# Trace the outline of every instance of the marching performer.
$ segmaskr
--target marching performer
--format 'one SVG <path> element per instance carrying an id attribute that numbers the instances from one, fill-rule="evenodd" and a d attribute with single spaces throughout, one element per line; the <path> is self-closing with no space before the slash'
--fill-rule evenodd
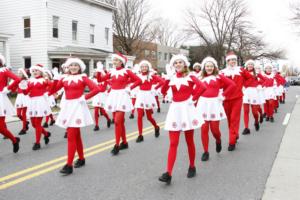
<path id="1" fill-rule="evenodd" d="M 108 85 L 107 81 L 101 82 L 98 83 L 97 77 L 97 73 L 101 73 L 101 74 L 103 77 L 106 73 L 103 68 L 103 64 L 99 61 L 97 64 L 97 71 L 95 71 L 94 76 L 94 81 L 98 86 L 100 89 L 104 91 L 105 92 L 101 92 L 94 96 L 93 99 L 92 104 L 94 108 L 94 114 L 95 124 L 94 131 L 98 131 L 99 129 L 99 113 L 106 118 L 107 122 L 107 127 L 110 128 L 111 124 L 111 120 L 104 108 L 105 103 L 107 98 L 107 85 Z"/>
<path id="2" fill-rule="evenodd" d="M 245 81 L 253 76 L 240 67 L 237 66 L 237 57 L 233 52 L 229 52 L 226 57 L 226 59 L 227 65 L 225 69 L 221 70 L 221 74 L 222 74 L 227 77 L 234 81 L 236 84 L 235 91 L 225 96 L 224 105 L 223 103 L 226 114 L 229 130 L 229 142 L 228 151 L 234 151 L 236 147 L 236 142 L 239 137 L 239 133 L 240 117 L 242 107 L 243 99 L 243 94 L 242 90 L 244 81 Z"/>
<path id="3" fill-rule="evenodd" d="M 125 120 L 125 112 L 132 112 L 133 107 L 128 90 L 132 89 L 131 90 L 141 83 L 141 81 L 139 77 L 135 75 L 132 71 L 124 67 L 126 66 L 127 58 L 123 55 L 119 53 L 112 55 L 112 60 L 114 68 L 108 73 L 104 77 L 98 72 L 98 81 L 102 82 L 110 80 L 111 84 L 111 90 L 108 95 L 105 106 L 105 110 L 109 111 L 114 113 L 115 137 L 116 142 L 111 152 L 113 155 L 117 155 L 119 152 L 119 150 L 127 149 L 128 145 L 126 137 Z M 126 88 L 130 83 L 134 83 L 127 90 Z M 120 145 L 120 140 L 122 137 L 122 142 Z"/>
<path id="4" fill-rule="evenodd" d="M 177 153 L 177 149 L 179 142 L 180 132 L 183 131 L 184 132 L 187 145 L 188 149 L 189 159 L 190 163 L 187 175 L 188 178 L 192 178 L 196 175 L 195 158 L 194 129 L 201 127 L 203 123 L 203 119 L 197 112 L 192 99 L 195 94 L 201 95 L 205 89 L 205 87 L 195 76 L 189 75 L 188 69 L 189 63 L 186 57 L 182 55 L 174 55 L 170 62 L 170 67 L 175 69 L 175 76 L 169 68 L 167 68 L 167 76 L 168 80 L 164 84 L 161 90 L 162 94 L 166 94 L 169 88 L 171 88 L 173 95 L 173 100 L 169 108 L 165 123 L 165 130 L 169 131 L 169 137 L 170 143 L 168 155 L 167 172 L 163 173 L 159 178 L 159 180 L 168 184 L 171 182 L 172 176 L 172 172 L 173 168 L 176 158 Z"/>
<path id="5" fill-rule="evenodd" d="M 19 131 L 19 135 L 23 135 L 26 134 L 28 129 L 29 129 L 28 125 L 29 123 L 27 120 L 27 115 L 26 115 L 28 103 L 29 103 L 29 98 L 26 94 L 25 96 L 24 93 L 22 89 L 18 86 L 16 86 L 13 90 L 17 92 L 17 95 L 15 103 L 15 107 L 17 111 L 17 115 L 18 117 L 22 122 L 22 128 L 20 132 Z M 18 75 L 21 80 L 26 84 L 27 84 L 29 78 L 27 73 L 23 68 L 19 68 L 18 71 Z"/>
<path id="6" fill-rule="evenodd" d="M 45 78 L 47 79 L 48 83 L 48 91 L 50 90 L 51 86 L 53 83 L 53 76 L 50 70 L 46 69 L 45 72 Z M 49 118 L 51 121 L 50 120 L 50 125 L 51 127 L 54 123 L 55 125 L 55 120 L 53 116 L 52 112 L 50 112 L 52 113 L 47 116 L 46 115 L 45 121 L 43 125 L 44 128 L 48 128 L 48 126 Z M 49 104 L 50 108 L 52 108 L 56 106 L 55 96 L 56 94 L 48 96 L 46 96 L 46 97 Z"/>
<path id="7" fill-rule="evenodd" d="M 142 82 L 137 93 L 135 108 L 137 109 L 138 119 L 137 121 L 138 125 L 139 136 L 136 140 L 137 143 L 142 142 L 144 139 L 142 134 L 143 126 L 143 117 L 145 112 L 148 120 L 153 126 L 155 130 L 155 137 L 159 137 L 160 132 L 160 129 L 153 117 L 152 115 L 153 111 L 153 109 L 157 108 L 157 104 L 155 98 L 155 97 L 151 90 L 153 85 L 160 83 L 155 89 L 161 87 L 164 82 L 161 78 L 153 74 L 151 74 L 152 68 L 152 67 L 151 63 L 145 60 L 144 60 L 139 63 L 140 69 L 139 71 L 141 72 L 138 76 L 142 81 Z"/>
<path id="8" fill-rule="evenodd" d="M 20 150 L 19 149 L 20 138 L 14 136 L 8 129 L 6 125 L 5 119 L 7 116 L 11 116 L 15 115 L 15 110 L 7 95 L 10 91 L 8 90 L 10 90 L 18 85 L 20 81 L 20 78 L 14 74 L 6 67 L 5 66 L 5 57 L 0 54 L 0 132 L 4 137 L 8 138 L 12 141 L 13 147 L 13 152 L 16 153 Z M 13 79 L 13 81 L 9 86 L 8 84 L 9 79 Z"/>
<path id="9" fill-rule="evenodd" d="M 197 63 L 194 63 L 193 67 L 193 71 L 190 73 L 198 78 L 202 77 L 201 76 L 201 71 L 202 67 L 200 63 L 196 62 Z"/>
<path id="10" fill-rule="evenodd" d="M 84 156 L 83 147 L 80 128 L 88 126 L 93 124 L 93 120 L 87 104 L 86 100 L 92 97 L 97 94 L 100 90 L 94 82 L 88 78 L 86 74 L 82 73 L 86 70 L 86 66 L 81 59 L 75 58 L 69 58 L 64 65 L 68 66 L 69 74 L 60 79 L 57 70 L 53 72 L 55 81 L 51 90 L 50 95 L 55 93 L 62 88 L 64 88 L 65 94 L 65 102 L 62 106 L 56 121 L 56 125 L 63 128 L 67 128 L 68 148 L 68 153 L 67 164 L 59 172 L 67 175 L 73 173 L 73 161 L 76 151 L 79 157 L 79 158 L 75 163 L 74 167 L 79 168 L 85 165 L 85 160 Z M 85 87 L 88 87 L 90 91 L 88 94 L 84 94 Z"/>
<path id="11" fill-rule="evenodd" d="M 206 162 L 209 158 L 209 153 L 208 149 L 209 143 L 209 129 L 210 129 L 216 141 L 216 151 L 217 153 L 221 152 L 222 147 L 221 142 L 221 133 L 219 128 L 220 120 L 227 118 L 225 112 L 223 105 L 224 95 L 226 96 L 233 92 L 236 86 L 234 82 L 228 78 L 224 76 L 219 74 L 217 61 L 211 57 L 206 57 L 202 62 L 202 69 L 201 82 L 206 86 L 206 90 L 201 95 L 196 107 L 198 115 L 202 116 L 205 121 L 201 128 L 201 133 L 202 143 L 204 150 L 201 160 Z M 224 93 L 219 93 L 221 89 Z"/>
<path id="12" fill-rule="evenodd" d="M 247 60 L 245 64 L 245 70 L 247 70 L 252 76 L 253 77 L 245 81 L 244 86 L 245 88 L 243 92 L 244 95 L 243 98 L 244 122 L 245 129 L 243 130 L 242 134 L 245 135 L 250 134 L 249 123 L 249 114 L 250 108 L 251 106 L 252 113 L 255 121 L 254 126 L 255 126 L 255 130 L 258 131 L 260 127 L 259 122 L 259 120 L 262 120 L 263 116 L 259 114 L 259 111 L 260 105 L 264 103 L 262 100 L 260 93 L 259 93 L 262 88 L 260 84 L 260 80 L 264 80 L 264 79 L 261 74 L 257 74 L 254 68 L 255 64 L 255 60 Z"/>
<path id="13" fill-rule="evenodd" d="M 51 133 L 46 131 L 41 125 L 43 117 L 45 117 L 52 113 L 46 96 L 48 91 L 48 81 L 43 77 L 44 73 L 44 69 L 42 65 L 38 64 L 30 67 L 30 71 L 32 78 L 29 79 L 28 84 L 23 84 L 19 86 L 23 90 L 24 94 L 30 96 L 27 110 L 27 114 L 30 118 L 32 125 L 35 129 L 36 140 L 32 149 L 37 150 L 41 148 L 40 143 L 41 135 L 44 134 L 44 140 L 46 145 L 50 142 L 49 138 L 51 135 Z"/>

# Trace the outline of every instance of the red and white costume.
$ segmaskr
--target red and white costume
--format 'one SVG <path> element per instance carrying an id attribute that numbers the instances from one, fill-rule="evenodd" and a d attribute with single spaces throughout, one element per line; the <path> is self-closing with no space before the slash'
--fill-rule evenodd
<path id="1" fill-rule="evenodd" d="M 202 143 L 204 150 L 204 152 L 208 152 L 209 136 L 209 127 L 215 139 L 217 144 L 221 144 L 221 133 L 219 127 L 220 120 L 227 118 L 225 112 L 223 105 L 224 96 L 228 95 L 233 92 L 235 87 L 235 83 L 231 80 L 227 78 L 222 75 L 208 75 L 208 76 L 201 78 L 201 82 L 205 85 L 206 89 L 200 96 L 196 108 L 198 113 L 196 114 L 202 116 L 205 121 L 201 128 L 201 133 Z M 216 60 L 210 57 L 206 57 L 202 63 L 202 71 L 205 70 L 205 65 L 209 62 L 213 63 L 216 69 L 218 66 Z M 220 90 L 224 91 L 221 95 Z"/>
<path id="2" fill-rule="evenodd" d="M 14 74 L 7 68 L 2 66 L 1 68 L 0 66 L 0 133 L 11 140 L 13 144 L 18 144 L 19 142 L 19 138 L 17 138 L 8 130 L 6 125 L 5 118 L 9 116 L 15 115 L 15 111 L 14 107 L 10 101 L 7 96 L 8 90 L 10 90 L 18 85 L 21 79 Z M 1 65 L 5 65 L 5 60 L 3 56 L 1 54 L 0 57 Z M 13 81 L 9 86 L 8 84 L 9 79 L 10 79 L 14 80 Z"/>
<path id="3" fill-rule="evenodd" d="M 252 77 L 251 74 L 240 67 L 236 66 L 227 66 L 226 68 L 220 71 L 220 75 L 221 74 L 234 81 L 236 85 L 235 90 L 229 94 L 225 96 L 224 105 L 223 103 L 224 107 L 226 113 L 229 130 L 229 145 L 235 146 L 236 142 L 236 141 L 239 137 L 239 133 L 240 117 L 242 107 L 243 99 L 243 94 L 242 90 L 244 82 L 248 79 Z M 236 55 L 229 55 L 225 58 L 227 62 L 230 58 L 237 59 Z"/>
<path id="4" fill-rule="evenodd" d="M 184 132 L 188 148 L 189 157 L 190 163 L 190 168 L 195 168 L 195 148 L 193 136 L 194 136 L 194 129 L 200 128 L 204 121 L 202 116 L 198 115 L 197 111 L 194 105 L 193 98 L 196 95 L 202 94 L 206 87 L 194 76 L 190 75 L 183 76 L 185 75 L 177 71 L 175 75 L 171 76 L 170 72 L 167 71 L 168 75 L 170 79 L 166 80 L 161 90 L 162 94 L 165 95 L 170 87 L 173 94 L 173 98 L 168 111 L 165 122 L 165 130 L 169 131 L 170 144 L 168 156 L 167 172 L 171 177 L 173 167 L 175 162 L 177 153 L 177 149 L 179 141 L 180 132 L 183 131 Z M 172 67 L 175 61 L 180 60 L 184 61 L 186 68 L 189 64 L 186 57 L 181 55 L 176 55 L 172 57 L 172 58 L 170 63 Z"/>
<path id="5" fill-rule="evenodd" d="M 64 87 L 65 95 L 65 102 L 62 106 L 56 121 L 56 125 L 63 128 L 67 128 L 68 146 L 68 154 L 67 165 L 71 167 L 72 165 L 76 150 L 80 160 L 84 160 L 83 146 L 80 133 L 80 128 L 88 126 L 93 124 L 93 120 L 87 104 L 86 100 L 92 97 L 97 94 L 100 90 L 94 82 L 88 78 L 86 74 L 68 74 L 59 80 L 55 80 L 50 95 L 55 93 Z M 85 70 L 85 65 L 80 59 L 76 58 L 69 58 L 66 62 L 66 66 L 69 66 L 74 63 L 79 64 L 82 72 Z M 85 86 L 89 88 L 90 92 L 84 95 Z"/>

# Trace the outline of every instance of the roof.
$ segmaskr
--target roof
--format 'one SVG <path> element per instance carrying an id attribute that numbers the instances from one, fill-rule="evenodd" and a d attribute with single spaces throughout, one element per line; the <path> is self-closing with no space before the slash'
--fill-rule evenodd
<path id="1" fill-rule="evenodd" d="M 83 56 L 100 57 L 106 57 L 112 52 L 99 49 L 95 49 L 83 47 L 71 46 L 66 46 L 64 47 L 59 47 L 55 49 L 51 50 L 48 50 L 48 54 L 51 55 L 59 55 L 76 56 Z"/>
<path id="2" fill-rule="evenodd" d="M 108 3 L 103 0 L 82 0 L 82 1 L 97 5 L 107 9 L 114 10 L 116 10 L 116 6 L 113 5 Z"/>

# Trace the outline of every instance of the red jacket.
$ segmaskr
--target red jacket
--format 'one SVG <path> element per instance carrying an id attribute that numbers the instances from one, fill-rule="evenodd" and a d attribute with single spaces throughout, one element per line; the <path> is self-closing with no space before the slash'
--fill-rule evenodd
<path id="1" fill-rule="evenodd" d="M 152 87 L 152 85 L 158 84 L 157 85 L 155 88 L 156 89 L 160 88 L 164 84 L 164 80 L 158 76 L 153 74 L 145 73 L 140 73 L 142 74 L 138 74 L 138 76 L 142 81 L 140 85 L 139 84 L 140 90 L 149 91 L 151 91 Z"/>
<path id="2" fill-rule="evenodd" d="M 0 70 L 0 92 L 2 92 L 5 86 L 6 87 L 7 85 L 7 89 L 11 90 L 13 88 L 17 86 L 21 80 L 19 77 L 12 73 L 9 69 L 5 67 L 1 67 Z M 13 79 L 14 80 L 8 87 L 8 83 L 9 79 Z"/>

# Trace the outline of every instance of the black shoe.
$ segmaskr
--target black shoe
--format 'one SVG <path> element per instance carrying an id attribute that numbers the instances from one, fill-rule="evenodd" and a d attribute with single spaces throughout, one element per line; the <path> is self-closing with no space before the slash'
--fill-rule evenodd
<path id="1" fill-rule="evenodd" d="M 110 128 L 111 124 L 111 120 L 109 120 L 111 119 L 107 120 L 107 128 Z"/>
<path id="2" fill-rule="evenodd" d="M 134 119 L 134 115 L 132 114 L 130 114 L 129 119 Z"/>
<path id="3" fill-rule="evenodd" d="M 166 173 L 164 173 L 159 177 L 159 181 L 164 182 L 168 184 L 172 183 L 171 182 L 172 176 L 171 177 L 167 171 Z"/>
<path id="4" fill-rule="evenodd" d="M 285 100 L 283 100 L 283 104 L 285 104 Z"/>
<path id="5" fill-rule="evenodd" d="M 120 145 L 119 149 L 121 150 L 128 149 L 128 143 L 126 143 L 122 142 Z"/>
<path id="6" fill-rule="evenodd" d="M 143 141 L 144 141 L 143 135 L 139 135 L 136 140 L 137 143 L 139 143 Z"/>
<path id="7" fill-rule="evenodd" d="M 192 178 L 196 176 L 196 168 L 194 167 L 189 167 L 187 175 L 187 178 Z"/>
<path id="8" fill-rule="evenodd" d="M 229 144 L 228 149 L 228 151 L 234 151 L 236 146 L 235 144 Z"/>
<path id="9" fill-rule="evenodd" d="M 272 117 L 270 117 L 270 122 L 274 123 L 272 122 L 274 122 L 274 118 Z"/>
<path id="10" fill-rule="evenodd" d="M 26 125 L 26 132 L 29 128 L 29 122 L 27 120 Z"/>
<path id="11" fill-rule="evenodd" d="M 158 128 L 155 128 L 155 136 L 156 138 L 159 137 L 160 133 L 160 127 L 156 127 Z"/>
<path id="12" fill-rule="evenodd" d="M 157 112 L 160 113 L 161 109 L 159 108 L 157 108 Z"/>
<path id="13" fill-rule="evenodd" d="M 44 137 L 45 144 L 47 145 L 48 144 L 50 140 L 49 137 L 51 137 L 51 133 L 49 131 L 47 135 L 47 136 Z"/>
<path id="14" fill-rule="evenodd" d="M 38 150 L 41 148 L 40 144 L 34 143 L 33 148 L 32 146 L 32 150 L 35 150 L 33 151 Z"/>
<path id="15" fill-rule="evenodd" d="M 268 117 L 266 117 L 266 121 L 269 121 L 271 119 Z"/>
<path id="16" fill-rule="evenodd" d="M 25 129 L 24 131 L 23 128 L 19 133 L 19 135 L 25 135 L 27 133 Z"/>
<path id="17" fill-rule="evenodd" d="M 250 129 L 249 128 L 245 128 L 242 133 L 243 135 L 247 135 L 250 134 Z"/>
<path id="18" fill-rule="evenodd" d="M 20 139 L 19 137 L 16 137 L 16 143 L 13 144 L 13 152 L 16 153 L 19 151 L 19 147 Z"/>
<path id="19" fill-rule="evenodd" d="M 216 141 L 216 152 L 219 153 L 221 152 L 222 148 L 222 147 L 221 143 L 217 143 Z"/>
<path id="20" fill-rule="evenodd" d="M 255 130 L 258 131 L 259 131 L 260 127 L 259 123 L 255 123 L 254 126 L 255 126 Z"/>
<path id="21" fill-rule="evenodd" d="M 44 128 L 48 128 L 48 123 L 44 122 L 43 126 Z"/>
<path id="22" fill-rule="evenodd" d="M 60 174 L 61 173 L 65 175 L 69 175 L 73 173 L 73 167 L 72 166 L 68 166 L 67 164 L 60 170 Z"/>
<path id="23" fill-rule="evenodd" d="M 79 168 L 85 165 L 85 159 L 81 160 L 79 159 L 78 158 L 74 165 L 74 168 Z"/>
<path id="24" fill-rule="evenodd" d="M 65 132 L 64 138 L 67 138 L 67 132 Z"/>
<path id="25" fill-rule="evenodd" d="M 99 126 L 96 125 L 93 130 L 96 131 L 100 130 L 99 129 Z"/>
<path id="26" fill-rule="evenodd" d="M 202 155 L 201 160 L 204 161 L 208 161 L 209 159 L 209 152 L 204 152 Z"/>
<path id="27" fill-rule="evenodd" d="M 115 145 L 113 149 L 112 148 L 111 152 L 113 155 L 117 155 L 118 154 L 120 149 L 119 146 Z"/>
<path id="28" fill-rule="evenodd" d="M 260 123 L 263 123 L 263 116 L 260 116 Z"/>
<path id="29" fill-rule="evenodd" d="M 267 116 L 267 114 L 265 112 L 263 115 L 263 118 L 266 118 Z"/>
<path id="30" fill-rule="evenodd" d="M 50 125 L 51 126 L 53 126 L 55 124 L 55 120 L 51 120 Z"/>

